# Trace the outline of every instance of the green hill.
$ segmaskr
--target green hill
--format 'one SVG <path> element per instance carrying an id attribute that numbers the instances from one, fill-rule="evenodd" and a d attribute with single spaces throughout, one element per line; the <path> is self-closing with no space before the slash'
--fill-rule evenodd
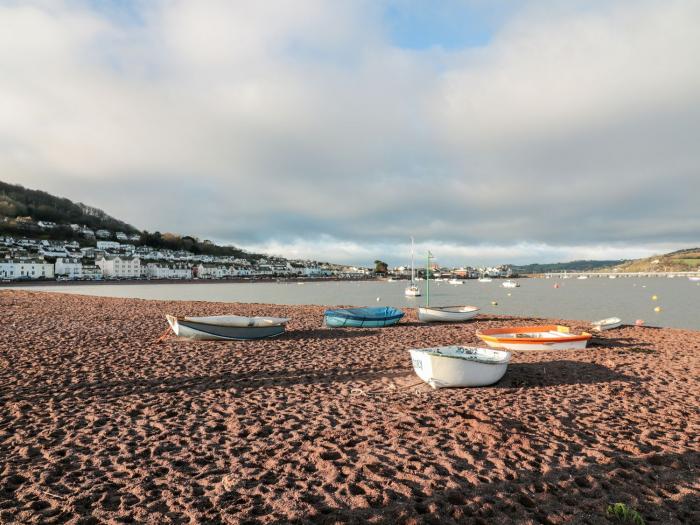
<path id="1" fill-rule="evenodd" d="M 116 232 L 140 235 L 140 241 L 134 243 L 159 249 L 185 250 L 195 254 L 238 257 L 250 260 L 263 255 L 249 253 L 233 246 L 220 246 L 208 241 L 202 241 L 192 236 L 168 233 L 140 231 L 132 226 L 109 215 L 100 209 L 64 198 L 54 196 L 44 191 L 27 189 L 20 185 L 14 185 L 0 181 L 0 235 L 20 236 L 37 239 L 60 240 L 75 240 L 84 245 L 95 245 L 95 239 L 86 239 L 80 232 L 70 228 L 71 223 L 86 226 L 94 231 L 101 229 L 111 231 L 113 240 Z M 37 223 L 41 221 L 56 223 L 55 228 L 43 228 Z"/>
<path id="2" fill-rule="evenodd" d="M 677 251 L 662 255 L 654 256 L 648 258 L 629 261 L 623 263 L 615 266 L 613 270 L 624 272 L 642 272 L 657 271 L 661 272 L 690 271 L 695 271 L 700 269 L 700 248 L 691 248 Z"/>
<path id="3" fill-rule="evenodd" d="M 513 271 L 519 274 L 535 274 L 551 272 L 575 271 L 594 271 L 628 262 L 623 260 L 605 260 L 601 261 L 595 260 L 578 260 L 564 263 L 553 263 L 533 264 L 517 266 L 513 266 Z"/>
<path id="4" fill-rule="evenodd" d="M 27 189 L 22 186 L 0 182 L 0 234 L 4 228 L 5 233 L 28 233 L 21 230 L 31 230 L 30 226 L 21 227 L 39 221 L 48 221 L 64 225 L 74 224 L 85 225 L 92 229 L 106 229 L 112 231 L 121 231 L 127 233 L 138 233 L 137 229 L 130 225 L 114 218 L 99 209 L 80 203 L 76 203 L 66 198 L 57 197 L 43 191 Z"/>

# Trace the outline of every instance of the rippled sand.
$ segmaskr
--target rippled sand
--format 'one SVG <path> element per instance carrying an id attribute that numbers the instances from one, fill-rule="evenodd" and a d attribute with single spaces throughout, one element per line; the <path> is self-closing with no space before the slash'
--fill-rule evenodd
<path id="1" fill-rule="evenodd" d="M 321 307 L 145 301 L 3 290 L 0 297 L 0 523 L 305 523 L 609 523 L 604 513 L 608 503 L 622 501 L 639 511 L 650 524 L 700 523 L 699 468 L 700 332 L 628 327 L 605 333 L 588 351 L 517 354 L 502 381 L 493 387 L 433 391 L 414 376 L 406 348 L 454 343 L 478 343 L 473 332 L 507 319 L 482 316 L 474 322 L 460 325 L 421 325 L 411 311 L 397 328 L 324 330 Z M 286 336 L 253 342 L 154 342 L 165 328 L 164 313 L 292 316 Z M 567 322 L 573 328 L 586 328 L 583 323 Z"/>

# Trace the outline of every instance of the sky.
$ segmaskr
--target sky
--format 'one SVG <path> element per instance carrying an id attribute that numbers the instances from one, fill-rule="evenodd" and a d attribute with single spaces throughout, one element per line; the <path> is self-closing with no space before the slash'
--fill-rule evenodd
<path id="1" fill-rule="evenodd" d="M 693 0 L 568 1 L 271 0 L 266 2 L 150 0 L 0 0 L 0 179 L 96 206 L 140 229 L 177 232 L 277 255 L 367 265 L 380 258 L 395 266 L 408 261 L 411 235 L 421 258 L 429 248 L 441 263 L 453 266 L 641 257 L 700 244 L 700 2 Z"/>

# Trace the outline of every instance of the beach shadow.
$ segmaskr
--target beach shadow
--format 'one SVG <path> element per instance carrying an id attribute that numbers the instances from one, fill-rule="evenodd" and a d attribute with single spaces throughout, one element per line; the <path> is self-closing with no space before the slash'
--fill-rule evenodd
<path id="1" fill-rule="evenodd" d="M 105 381 L 90 383 L 79 383 L 57 389 L 38 387 L 21 389 L 0 398 L 2 402 L 15 401 L 44 402 L 50 400 L 80 399 L 89 400 L 93 399 L 106 400 L 132 396 L 154 395 L 180 392 L 201 393 L 213 390 L 247 390 L 274 387 L 292 387 L 298 385 L 328 385 L 400 377 L 412 374 L 412 370 L 397 367 L 384 369 L 356 368 L 342 368 L 257 371 L 200 376 L 176 377 L 138 378 L 121 381 Z"/>
<path id="2" fill-rule="evenodd" d="M 504 378 L 492 388 L 524 388 L 567 385 L 591 384 L 621 381 L 635 383 L 641 382 L 639 378 L 618 373 L 600 364 L 564 360 L 535 363 L 511 363 Z"/>
<path id="3" fill-rule="evenodd" d="M 603 338 L 594 336 L 589 342 L 590 345 L 598 347 L 619 348 L 647 348 L 654 347 L 650 343 L 644 342 L 640 342 L 633 338 L 628 337 L 620 338 Z"/>
<path id="4" fill-rule="evenodd" d="M 286 332 L 276 339 L 280 340 L 309 339 L 318 339 L 333 340 L 348 339 L 378 335 L 376 330 L 356 328 L 317 328 L 319 329 L 295 330 L 291 330 Z"/>

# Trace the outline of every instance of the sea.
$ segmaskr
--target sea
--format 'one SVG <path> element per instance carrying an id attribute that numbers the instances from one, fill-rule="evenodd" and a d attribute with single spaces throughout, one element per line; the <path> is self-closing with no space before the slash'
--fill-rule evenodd
<path id="1" fill-rule="evenodd" d="M 627 325 L 643 319 L 645 325 L 700 330 L 700 283 L 691 281 L 684 277 L 634 277 L 613 279 L 593 277 L 585 280 L 550 278 L 517 278 L 519 288 L 504 288 L 501 280 L 495 279 L 487 284 L 469 279 L 460 285 L 430 281 L 430 304 L 439 306 L 456 305 L 471 305 L 479 307 L 484 314 L 542 317 L 592 321 L 610 317 L 620 317 Z M 413 308 L 426 304 L 426 281 L 417 282 L 423 293 L 421 297 L 405 297 L 404 291 L 408 281 L 312 281 L 303 283 L 289 282 L 225 282 L 109 284 L 75 284 L 26 287 L 27 289 L 101 296 L 165 300 L 211 301 L 229 303 L 266 303 L 291 305 L 358 306 L 391 306 L 403 308 Z M 222 307 L 221 313 L 235 313 L 235 309 Z"/>

